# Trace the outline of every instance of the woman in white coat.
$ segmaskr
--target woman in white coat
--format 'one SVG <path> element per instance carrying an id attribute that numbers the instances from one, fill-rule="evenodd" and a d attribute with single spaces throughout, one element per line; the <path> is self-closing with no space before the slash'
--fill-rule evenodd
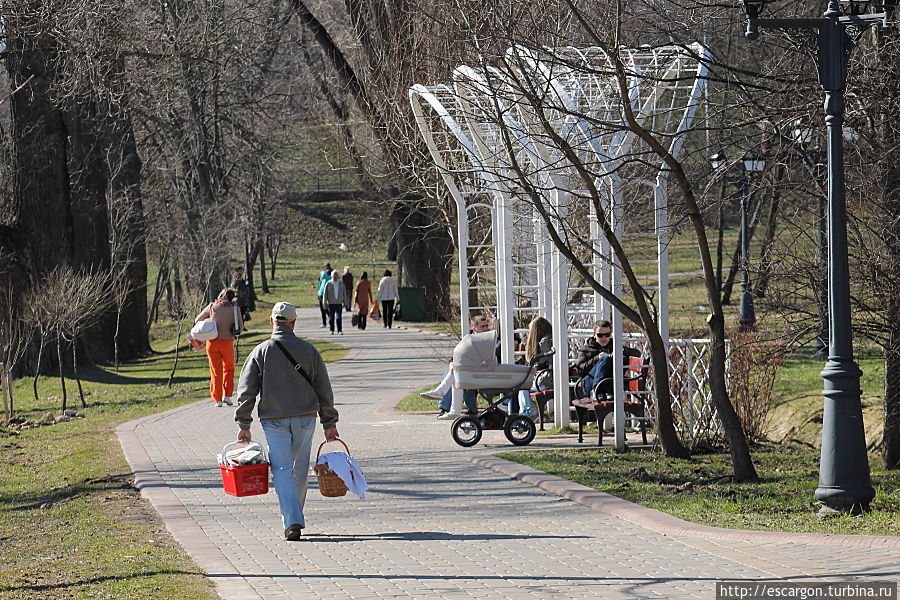
<path id="1" fill-rule="evenodd" d="M 377 292 L 375 298 L 376 302 L 381 302 L 383 322 L 385 328 L 392 328 L 394 308 L 396 303 L 399 299 L 399 289 L 396 280 L 392 278 L 391 270 L 385 270 L 384 275 L 379 282 Z"/>

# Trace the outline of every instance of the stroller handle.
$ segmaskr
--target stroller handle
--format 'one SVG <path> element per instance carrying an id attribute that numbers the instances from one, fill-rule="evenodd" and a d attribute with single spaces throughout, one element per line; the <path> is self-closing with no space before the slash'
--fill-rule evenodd
<path id="1" fill-rule="evenodd" d="M 555 348 L 548 351 L 537 354 L 533 356 L 529 362 L 529 366 L 533 366 L 544 359 L 553 356 L 556 352 Z"/>

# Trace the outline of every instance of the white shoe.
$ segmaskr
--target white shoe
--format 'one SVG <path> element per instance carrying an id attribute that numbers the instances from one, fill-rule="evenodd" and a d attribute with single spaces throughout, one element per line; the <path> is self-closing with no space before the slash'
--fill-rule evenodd
<path id="1" fill-rule="evenodd" d="M 225 396 L 224 398 L 223 396 L 223 403 L 226 405 L 230 406 L 234 406 L 234 403 L 231 397 L 229 397 Z"/>
<path id="2" fill-rule="evenodd" d="M 441 415 L 440 415 L 436 418 L 439 420 L 454 420 L 462 416 L 461 413 L 448 412 Z"/>
<path id="3" fill-rule="evenodd" d="M 219 401 L 216 401 L 215 404 L 216 407 L 222 407 L 223 405 L 223 403 Z"/>
<path id="4" fill-rule="evenodd" d="M 435 389 L 436 390 L 431 390 L 420 393 L 420 397 L 421 396 L 425 398 L 439 400 L 445 396 Z"/>

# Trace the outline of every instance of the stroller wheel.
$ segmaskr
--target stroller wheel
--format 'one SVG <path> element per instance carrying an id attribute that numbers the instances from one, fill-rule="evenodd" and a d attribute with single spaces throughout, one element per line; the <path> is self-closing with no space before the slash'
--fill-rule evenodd
<path id="1" fill-rule="evenodd" d="M 515 445 L 527 445 L 533 440 L 536 434 L 536 429 L 533 421 L 528 417 L 521 415 L 517 415 L 510 418 L 507 422 L 504 428 L 504 432 L 508 440 Z"/>
<path id="2" fill-rule="evenodd" d="M 477 418 L 470 416 L 463 416 L 455 420 L 451 429 L 452 436 L 455 442 L 464 447 L 469 447 L 473 446 L 479 442 L 482 436 L 482 427 Z"/>

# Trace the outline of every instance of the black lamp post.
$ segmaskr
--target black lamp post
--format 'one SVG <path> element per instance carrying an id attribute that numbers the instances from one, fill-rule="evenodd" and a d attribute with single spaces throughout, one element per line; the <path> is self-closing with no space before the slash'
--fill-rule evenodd
<path id="1" fill-rule="evenodd" d="M 738 316 L 739 332 L 756 331 L 755 311 L 751 289 L 749 266 L 750 245 L 749 240 L 748 206 L 749 202 L 752 178 L 765 170 L 766 164 L 763 156 L 751 150 L 746 153 L 740 162 L 741 170 L 741 175 L 733 178 L 723 175 L 724 180 L 736 183 L 739 188 L 739 194 L 741 221 L 741 262 L 742 274 L 741 293 Z M 718 171 L 726 165 L 727 159 L 724 153 L 720 152 L 710 158 L 710 164 L 714 171 Z"/>
<path id="2" fill-rule="evenodd" d="M 827 269 L 828 260 L 827 241 L 827 199 L 824 189 L 821 170 L 825 156 L 816 138 L 814 129 L 802 120 L 798 120 L 795 125 L 793 136 L 813 174 L 817 186 L 818 208 L 817 222 L 818 226 L 818 260 L 820 275 L 817 290 L 820 320 L 819 332 L 816 339 L 816 356 L 825 356 L 827 351 L 828 330 Z"/>
<path id="3" fill-rule="evenodd" d="M 824 402 L 819 484 L 814 496 L 823 504 L 820 513 L 866 511 L 875 494 L 871 484 L 862 417 L 860 381 L 861 371 L 853 358 L 850 312 L 849 272 L 842 131 L 845 111 L 844 92 L 849 54 L 864 31 L 875 24 L 888 29 L 898 0 L 871 2 L 844 0 L 830 0 L 822 18 L 760 19 L 768 0 L 742 0 L 748 19 L 746 37 L 752 40 L 758 38 L 760 28 L 777 29 L 792 37 L 804 51 L 811 52 L 816 59 L 819 81 L 825 93 L 824 109 L 827 134 L 828 228 L 827 232 L 828 258 L 829 355 L 821 375 L 824 381 Z M 867 13 L 871 5 L 880 13 Z"/>

